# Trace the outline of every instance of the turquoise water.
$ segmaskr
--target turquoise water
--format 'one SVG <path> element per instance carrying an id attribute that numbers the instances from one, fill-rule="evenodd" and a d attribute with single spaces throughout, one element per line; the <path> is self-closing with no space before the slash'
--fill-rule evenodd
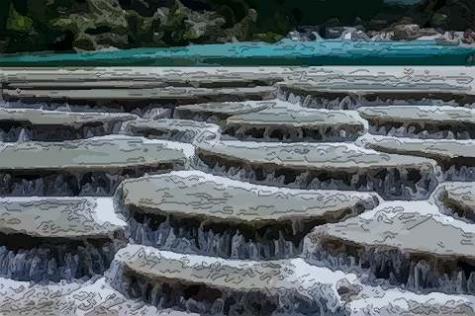
<path id="1" fill-rule="evenodd" d="M 309 42 L 298 42 L 286 40 L 275 44 L 259 43 L 239 43 L 196 45 L 177 48 L 144 48 L 124 50 L 60 54 L 42 54 L 8 55 L 0 57 L 0 66 L 214 66 L 218 65 L 235 66 L 274 65 L 443 65 L 475 65 L 475 47 L 441 44 L 431 41 L 391 42 L 357 42 L 332 40 Z"/>

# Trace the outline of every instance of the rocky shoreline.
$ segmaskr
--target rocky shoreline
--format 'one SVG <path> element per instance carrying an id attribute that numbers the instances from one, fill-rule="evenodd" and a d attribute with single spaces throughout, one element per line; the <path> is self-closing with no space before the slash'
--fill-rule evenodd
<path id="1" fill-rule="evenodd" d="M 362 26 L 336 26 L 332 27 L 320 26 L 314 26 L 300 27 L 288 33 L 287 38 L 296 41 L 312 41 L 332 39 L 335 40 L 361 41 L 375 41 L 403 41 L 426 40 L 434 40 L 438 43 L 443 44 L 450 44 L 454 45 L 467 44 L 471 45 L 475 44 L 475 32 L 470 29 L 463 31 L 449 31 L 442 29 L 420 27 L 418 24 L 401 22 L 381 30 L 367 30 Z"/>
<path id="2" fill-rule="evenodd" d="M 275 0 L 260 2 L 249 0 L 236 0 L 231 2 L 212 0 L 51 0 L 33 1 L 7 0 L 0 3 L 0 53 L 13 53 L 37 51 L 72 52 L 143 47 L 173 47 L 191 44 L 222 43 L 241 41 L 253 41 L 276 42 L 287 36 L 299 40 L 335 39 L 356 40 L 408 40 L 434 38 L 446 42 L 471 44 L 475 42 L 475 3 L 470 0 L 427 0 L 408 5 L 401 2 L 370 0 L 358 5 L 345 0 L 302 1 L 297 0 L 290 3 Z"/>

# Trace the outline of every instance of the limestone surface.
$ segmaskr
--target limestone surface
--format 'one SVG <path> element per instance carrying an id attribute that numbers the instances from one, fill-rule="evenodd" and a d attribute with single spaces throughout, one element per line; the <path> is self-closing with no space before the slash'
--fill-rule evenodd
<path id="1" fill-rule="evenodd" d="M 447 161 L 461 159 L 469 166 L 473 165 L 473 160 L 475 157 L 475 141 L 473 140 L 430 139 L 421 139 L 375 136 L 373 137 L 366 137 L 361 140 L 367 144 L 367 146 L 376 150 L 393 154 L 410 155 L 421 157 L 425 157 L 441 161 Z"/>
<path id="2" fill-rule="evenodd" d="M 248 163 L 252 165 L 274 165 L 298 169 L 353 170 L 361 170 L 392 167 L 411 167 L 425 169 L 430 169 L 436 163 L 432 160 L 424 158 L 382 153 L 373 150 L 361 148 L 353 144 L 343 143 L 324 143 L 320 144 L 312 143 L 270 143 L 227 141 L 221 141 L 219 142 L 203 142 L 198 145 L 197 153 L 204 155 L 212 155 L 235 161 L 239 161 Z"/>
<path id="3" fill-rule="evenodd" d="M 0 122 L 24 122 L 33 126 L 37 125 L 56 126 L 64 126 L 78 128 L 84 125 L 91 124 L 110 124 L 123 122 L 131 120 L 135 120 L 138 116 L 126 113 L 114 113 L 92 112 L 81 113 L 79 112 L 51 111 L 47 111 L 36 109 L 16 109 L 0 108 Z"/>
<path id="4" fill-rule="evenodd" d="M 34 237 L 44 237 L 67 238 L 71 239 L 80 238 L 107 238 L 112 237 L 114 233 L 123 229 L 126 223 L 118 218 L 114 210 L 112 199 L 108 198 L 83 198 L 41 197 L 13 197 L 0 199 L 0 232 L 4 234 L 25 234 Z"/>
<path id="5" fill-rule="evenodd" d="M 171 100 L 194 101 L 202 99 L 208 99 L 220 101 L 227 99 L 234 101 L 246 99 L 262 100 L 271 98 L 275 88 L 271 87 L 259 86 L 257 87 L 223 88 L 208 89 L 204 88 L 170 87 L 158 88 L 132 89 L 94 89 L 92 94 L 90 90 L 52 90 L 34 90 L 4 89 L 3 93 L 3 97 L 7 99 L 55 101 L 67 101 L 71 102 L 78 101 L 89 101 L 93 102 L 97 101 L 110 102 L 112 94 L 114 96 L 113 100 L 126 101 L 150 101 Z"/>
<path id="6" fill-rule="evenodd" d="M 184 163 L 190 151 L 189 145 L 157 140 L 147 140 L 141 137 L 115 136 L 96 137 L 84 140 L 46 143 L 42 142 L 31 142 L 8 144 L 1 144 L 0 149 L 0 170 L 56 170 L 60 169 L 67 170 L 103 170 L 120 169 L 130 167 L 157 166 L 161 164 L 167 164 Z"/>
<path id="7" fill-rule="evenodd" d="M 225 119 L 233 115 L 255 112 L 265 109 L 275 104 L 275 102 L 269 101 L 262 101 L 258 102 L 250 101 L 245 102 L 224 102 L 202 103 L 183 105 L 176 108 L 175 116 L 178 118 L 200 120 L 209 120 L 209 118 L 214 116 L 220 120 Z"/>
<path id="8" fill-rule="evenodd" d="M 348 140 L 355 139 L 364 133 L 365 127 L 365 123 L 355 111 L 335 111 L 308 109 L 294 106 L 276 106 L 261 111 L 237 115 L 229 117 L 226 121 L 225 133 L 228 133 L 240 138 L 250 137 L 267 139 L 271 138 L 297 140 L 304 140 L 314 141 L 331 139 L 340 140 Z"/>
<path id="9" fill-rule="evenodd" d="M 15 281 L 4 278 L 0 278 L 0 288 L 2 292 L 0 299 L 0 314 L 7 316 L 12 316 L 23 315 L 27 316 L 48 315 L 67 315 L 84 316 L 103 315 L 126 316 L 130 315 L 139 316 L 157 315 L 160 316 L 197 316 L 197 314 L 190 313 L 168 309 L 158 310 L 157 308 L 139 301 L 129 299 L 109 286 L 104 278 L 83 282 L 77 281 L 68 283 L 64 282 L 46 285 L 34 284 L 22 281 Z"/>
<path id="10" fill-rule="evenodd" d="M 444 212 L 454 215 L 459 218 L 467 220 L 471 222 L 475 222 L 475 183 L 471 182 L 448 182 L 441 184 L 434 194 L 434 197 Z"/>
<path id="11" fill-rule="evenodd" d="M 413 122 L 432 123 L 445 124 L 468 123 L 475 124 L 475 111 L 468 108 L 444 106 L 384 106 L 379 107 L 364 107 L 357 109 L 362 117 L 369 120 L 397 122 Z"/>
<path id="12" fill-rule="evenodd" d="M 196 294 L 179 300 L 175 300 L 173 305 L 192 300 L 193 304 L 187 303 L 185 308 L 191 311 L 198 310 L 206 314 L 212 311 L 223 312 L 222 301 L 234 297 L 227 305 L 232 308 L 237 305 L 246 312 L 266 309 L 269 314 L 275 311 L 283 311 L 312 315 L 316 313 L 341 313 L 343 305 L 338 289 L 337 283 L 358 284 L 355 275 L 332 271 L 328 269 L 308 265 L 301 259 L 262 262 L 229 260 L 195 255 L 182 255 L 139 245 L 130 245 L 117 252 L 111 271 L 106 277 L 114 288 L 133 297 L 142 297 L 153 302 L 167 301 L 167 293 L 161 289 L 167 284 L 174 289 L 175 293 L 185 293 L 187 288 L 193 287 L 197 289 Z M 153 293 L 148 295 L 147 287 Z M 208 292 L 209 295 L 200 295 Z"/>
<path id="13" fill-rule="evenodd" d="M 205 132 L 215 133 L 217 138 L 219 134 L 219 126 L 214 124 L 190 120 L 174 119 L 159 119 L 155 120 L 139 120 L 127 122 L 124 128 L 127 134 L 144 136 L 150 138 L 174 140 L 189 143 L 193 142 L 199 135 Z"/>
<path id="14" fill-rule="evenodd" d="M 122 186 L 124 205 L 128 207 L 133 206 L 147 213 L 156 214 L 175 214 L 190 217 L 200 217 L 211 220 L 234 222 L 247 222 L 256 225 L 261 222 L 333 217 L 346 210 L 353 209 L 359 205 L 363 209 L 374 207 L 378 199 L 376 194 L 351 192 L 300 190 L 254 185 L 221 177 L 214 176 L 198 171 L 179 171 L 166 174 L 146 177 L 125 181 Z"/>

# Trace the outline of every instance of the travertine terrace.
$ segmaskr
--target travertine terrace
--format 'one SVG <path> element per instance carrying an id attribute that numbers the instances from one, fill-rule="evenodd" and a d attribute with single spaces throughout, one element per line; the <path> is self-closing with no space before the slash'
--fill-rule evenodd
<path id="1" fill-rule="evenodd" d="M 471 68 L 451 67 L 267 67 L 135 68 L 55 69 L 0 69 L 2 92 L 0 111 L 0 314 L 5 315 L 312 315 L 392 316 L 401 315 L 475 315 L 474 114 L 474 72 Z"/>

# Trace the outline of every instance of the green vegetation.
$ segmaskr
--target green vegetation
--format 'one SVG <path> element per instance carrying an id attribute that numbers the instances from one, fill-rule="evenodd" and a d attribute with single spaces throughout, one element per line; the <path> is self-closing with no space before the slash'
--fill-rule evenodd
<path id="1" fill-rule="evenodd" d="M 334 26 L 345 25 L 359 25 L 367 29 L 380 29 L 402 20 L 409 21 L 425 27 L 436 27 L 455 30 L 475 29 L 475 2 L 471 0 L 427 0 L 422 4 L 406 8 L 389 7 L 381 0 L 366 0 L 362 1 L 344 0 L 203 0 L 1 0 L 0 5 L 0 52 L 45 51 L 95 50 L 110 47 L 126 48 L 139 47 L 161 47 L 185 45 L 189 43 L 218 43 L 222 42 L 252 40 L 277 41 L 297 26 L 314 25 Z"/>
<path id="2" fill-rule="evenodd" d="M 21 15 L 17 12 L 13 6 L 10 6 L 10 9 L 6 27 L 8 31 L 19 32 L 27 32 L 31 29 L 33 22 L 29 17 L 26 17 Z"/>

